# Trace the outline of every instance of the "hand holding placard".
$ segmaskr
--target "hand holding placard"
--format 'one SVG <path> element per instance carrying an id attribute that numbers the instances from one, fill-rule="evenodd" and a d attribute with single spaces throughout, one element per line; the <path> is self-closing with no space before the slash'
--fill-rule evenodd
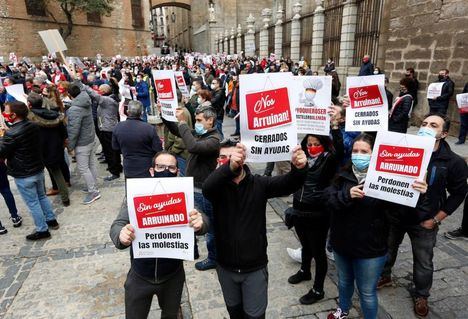
<path id="1" fill-rule="evenodd" d="M 135 238 L 135 231 L 132 225 L 130 224 L 126 224 L 121 230 L 119 236 L 119 240 L 122 244 L 126 246 L 130 246 L 132 242 Z"/>
<path id="2" fill-rule="evenodd" d="M 230 165 L 231 171 L 235 172 L 236 171 L 241 167 L 242 167 L 245 161 L 246 155 L 246 148 L 243 144 L 239 143 L 238 142 L 235 149 L 232 153 L 230 157 Z"/>
<path id="3" fill-rule="evenodd" d="M 307 164 L 307 158 L 304 151 L 302 150 L 301 146 L 297 145 L 296 145 L 293 150 L 291 162 L 297 169 L 301 169 L 305 167 Z"/>

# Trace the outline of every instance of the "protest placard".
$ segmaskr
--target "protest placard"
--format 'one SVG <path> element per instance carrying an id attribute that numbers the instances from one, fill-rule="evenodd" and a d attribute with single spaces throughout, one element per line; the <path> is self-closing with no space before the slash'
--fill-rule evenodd
<path id="1" fill-rule="evenodd" d="M 295 110 L 297 95 L 294 88 L 294 81 L 292 73 L 274 73 L 270 74 L 260 74 L 240 75 L 240 126 L 242 139 L 242 143 L 247 147 L 247 162 L 266 162 L 290 160 L 293 148 L 297 143 L 297 132 Z"/>
<path id="2" fill-rule="evenodd" d="M 189 97 L 190 95 L 189 89 L 188 88 L 185 82 L 184 76 L 182 71 L 175 71 L 174 73 L 177 85 L 183 97 Z"/>
<path id="3" fill-rule="evenodd" d="M 378 75 L 347 77 L 347 90 L 350 101 L 350 105 L 346 110 L 346 114 L 345 131 L 376 131 L 388 129 L 388 103 L 384 84 L 385 78 L 383 74 Z"/>
<path id="4" fill-rule="evenodd" d="M 177 96 L 174 77 L 174 71 L 170 70 L 152 70 L 153 77 L 158 97 L 158 100 L 161 105 L 161 113 L 162 117 L 168 121 L 177 122 L 176 115 L 176 110 L 178 106 Z"/>
<path id="5" fill-rule="evenodd" d="M 294 78 L 298 104 L 296 106 L 297 130 L 299 134 L 315 134 L 328 136 L 330 131 L 330 117 L 327 111 L 331 104 L 331 76 L 296 76 Z"/>
<path id="6" fill-rule="evenodd" d="M 193 190 L 193 177 L 175 178 L 147 178 L 127 179 L 127 202 L 130 224 L 135 228 L 135 239 L 132 243 L 134 258 L 167 258 L 193 260 L 194 248 L 194 230 L 189 225 L 189 213 L 193 208 L 194 203 Z"/>
<path id="7" fill-rule="evenodd" d="M 460 113 L 468 113 L 468 93 L 463 93 L 461 94 L 457 94 L 456 97 L 458 108 Z"/>
<path id="8" fill-rule="evenodd" d="M 73 64 L 82 69 L 86 68 L 86 67 L 78 57 L 67 57 L 67 61 L 69 65 Z"/>
<path id="9" fill-rule="evenodd" d="M 377 137 L 375 143 L 364 186 L 365 195 L 371 197 L 388 201 L 411 207 L 415 207 L 419 197 L 420 193 L 411 187 L 415 180 L 424 180 L 426 172 L 433 150 L 435 142 L 435 138 L 391 132 L 377 132 Z"/>
<path id="10" fill-rule="evenodd" d="M 444 82 L 437 82 L 429 84 L 427 92 L 427 99 L 435 99 L 440 96 L 441 96 L 442 88 L 444 84 Z"/>
<path id="11" fill-rule="evenodd" d="M 67 47 L 62 37 L 57 29 L 51 29 L 47 30 L 39 31 L 39 35 L 40 35 L 50 54 L 67 50 Z"/>
<path id="12" fill-rule="evenodd" d="M 10 85 L 5 87 L 6 90 L 8 94 L 15 98 L 16 100 L 25 103 L 27 106 L 27 99 L 25 95 L 24 88 L 22 84 L 13 84 L 15 85 Z"/>

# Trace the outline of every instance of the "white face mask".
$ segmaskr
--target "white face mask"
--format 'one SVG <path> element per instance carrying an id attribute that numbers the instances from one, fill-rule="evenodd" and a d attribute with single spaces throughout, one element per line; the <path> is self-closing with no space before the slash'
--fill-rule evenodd
<path id="1" fill-rule="evenodd" d="M 215 90 L 216 88 L 217 87 L 213 84 L 210 85 L 210 86 L 212 90 Z"/>
<path id="2" fill-rule="evenodd" d="M 313 101 L 316 94 L 317 93 L 312 93 L 306 92 L 305 95 L 305 99 L 309 101 Z"/>
<path id="3" fill-rule="evenodd" d="M 197 98 L 197 102 L 200 106 L 202 104 L 202 100 L 201 97 L 199 97 Z"/>
<path id="4" fill-rule="evenodd" d="M 374 73 L 373 71 L 374 75 L 380 74 L 379 73 L 379 71 L 375 70 L 374 69 Z"/>

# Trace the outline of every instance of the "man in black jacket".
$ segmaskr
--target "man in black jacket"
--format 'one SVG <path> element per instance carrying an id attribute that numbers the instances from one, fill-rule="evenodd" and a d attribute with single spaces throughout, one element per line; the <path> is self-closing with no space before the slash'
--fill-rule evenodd
<path id="1" fill-rule="evenodd" d="M 454 82 L 450 79 L 449 74 L 449 70 L 445 69 L 439 70 L 438 81 L 436 82 L 442 82 L 444 83 L 441 91 L 441 95 L 433 99 L 428 99 L 429 106 L 430 108 L 430 112 L 433 113 L 447 114 L 447 110 L 448 108 L 450 99 L 454 92 Z"/>
<path id="2" fill-rule="evenodd" d="M 225 90 L 222 85 L 222 81 L 218 78 L 214 78 L 211 83 L 212 95 L 211 105 L 215 109 L 217 114 L 216 123 L 216 128 L 221 137 L 221 141 L 224 137 L 222 130 L 222 127 L 224 115 L 224 106 L 226 98 Z"/>
<path id="3" fill-rule="evenodd" d="M 390 232 L 388 242 L 389 248 L 388 259 L 378 286 L 380 288 L 391 284 L 391 270 L 395 262 L 399 246 L 407 232 L 411 241 L 413 253 L 413 281 L 415 286 L 414 301 L 414 312 L 420 316 L 426 316 L 429 311 L 427 300 L 429 296 L 433 278 L 433 249 L 436 243 L 438 227 L 445 218 L 454 212 L 463 201 L 467 191 L 467 166 L 464 160 L 452 151 L 445 139 L 447 137 L 451 121 L 444 115 L 431 113 L 425 116 L 418 135 L 435 137 L 436 141 L 427 171 L 427 178 L 428 188 L 425 195 L 421 195 L 415 208 L 403 206 L 398 206 L 389 214 L 390 226 Z"/>
<path id="4" fill-rule="evenodd" d="M 214 211 L 213 225 L 215 233 L 218 263 L 217 273 L 227 308 L 231 319 L 244 318 L 264 318 L 268 300 L 267 294 L 268 278 L 267 262 L 266 205 L 269 198 L 288 195 L 301 187 L 307 175 L 307 159 L 303 150 L 298 145 L 294 148 L 291 161 L 292 165 L 291 171 L 285 175 L 272 177 L 253 175 L 244 163 L 246 155 L 245 148 L 241 143 L 234 147 L 223 147 L 220 151 L 219 161 L 220 165 L 206 180 L 203 187 L 203 195 L 212 202 Z"/>
<path id="5" fill-rule="evenodd" d="M 5 111 L 12 126 L 0 140 L 0 158 L 5 158 L 7 161 L 7 173 L 14 177 L 17 188 L 23 199 L 28 207 L 36 225 L 36 231 L 25 238 L 29 240 L 35 240 L 49 238 L 50 234 L 48 228 L 58 229 L 59 225 L 57 221 L 50 202 L 45 193 L 44 178 L 40 131 L 37 125 L 27 120 L 28 108 L 24 103 L 15 101 L 16 102 L 8 102 L 5 106 Z"/>
<path id="6" fill-rule="evenodd" d="M 362 59 L 362 63 L 358 76 L 364 76 L 373 75 L 374 67 L 374 66 L 372 63 L 369 55 L 365 55 Z"/>

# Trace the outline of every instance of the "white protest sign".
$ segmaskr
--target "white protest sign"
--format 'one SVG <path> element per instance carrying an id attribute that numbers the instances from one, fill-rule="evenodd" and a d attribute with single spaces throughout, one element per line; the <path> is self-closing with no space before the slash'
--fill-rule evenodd
<path id="1" fill-rule="evenodd" d="M 260 74 L 240 75 L 240 125 L 242 140 L 247 149 L 246 162 L 267 162 L 289 160 L 291 159 L 292 150 L 297 144 L 297 132 L 295 110 L 297 95 L 294 88 L 294 81 L 292 73 L 275 73 L 271 74 Z"/>
<path id="2" fill-rule="evenodd" d="M 460 94 L 457 94 L 456 97 L 457 103 L 459 110 L 460 113 L 468 113 L 468 93 L 464 93 Z"/>
<path id="3" fill-rule="evenodd" d="M 331 104 L 331 76 L 295 76 L 294 79 L 295 83 L 296 93 L 298 96 L 298 103 L 296 107 L 297 130 L 299 134 L 315 134 L 328 136 L 330 131 L 330 117 L 327 111 Z"/>
<path id="4" fill-rule="evenodd" d="M 363 76 L 347 77 L 347 90 L 350 101 L 350 105 L 346 110 L 346 114 L 345 131 L 377 131 L 382 130 L 386 131 L 388 128 L 388 103 L 384 85 L 385 77 L 382 73 L 379 75 Z"/>
<path id="5" fill-rule="evenodd" d="M 62 37 L 57 29 L 48 29 L 50 30 L 39 31 L 39 35 L 40 35 L 50 54 L 57 52 L 61 52 L 67 50 L 67 47 Z"/>
<path id="6" fill-rule="evenodd" d="M 367 196 L 384 200 L 412 207 L 416 206 L 420 193 L 411 187 L 415 180 L 424 180 L 426 172 L 433 150 L 435 142 L 435 138 L 391 132 L 378 132 L 373 151 L 363 190 Z"/>
<path id="7" fill-rule="evenodd" d="M 434 99 L 440 96 L 441 96 L 442 88 L 444 84 L 444 82 L 434 82 L 436 83 L 432 83 L 428 86 L 427 95 L 427 99 Z"/>
<path id="8" fill-rule="evenodd" d="M 68 64 L 73 64 L 80 68 L 84 69 L 86 67 L 78 57 L 67 57 L 67 60 Z"/>
<path id="9" fill-rule="evenodd" d="M 127 202 L 130 224 L 135 228 L 135 239 L 132 243 L 134 258 L 168 258 L 188 260 L 194 260 L 194 230 L 189 225 L 189 212 L 194 208 L 193 177 L 173 178 L 147 178 L 127 179 Z"/>
<path id="10" fill-rule="evenodd" d="M 185 82 L 184 76 L 182 71 L 175 71 L 174 73 L 176 82 L 178 87 L 180 91 L 183 96 L 188 97 L 190 96 L 190 92 Z"/>
<path id="11" fill-rule="evenodd" d="M 25 95 L 24 88 L 22 84 L 13 84 L 15 85 L 10 85 L 5 87 L 6 90 L 8 94 L 15 98 L 16 100 L 25 103 L 27 106 L 27 99 Z"/>
<path id="12" fill-rule="evenodd" d="M 194 61 L 194 57 L 193 56 L 189 56 L 187 60 L 188 67 L 191 69 L 193 66 Z"/>
<path id="13" fill-rule="evenodd" d="M 159 103 L 161 104 L 161 111 L 162 117 L 168 121 L 177 122 L 176 116 L 176 110 L 178 106 L 177 96 L 175 82 L 174 71 L 170 70 L 152 70 L 153 78 L 154 79 Z"/>

